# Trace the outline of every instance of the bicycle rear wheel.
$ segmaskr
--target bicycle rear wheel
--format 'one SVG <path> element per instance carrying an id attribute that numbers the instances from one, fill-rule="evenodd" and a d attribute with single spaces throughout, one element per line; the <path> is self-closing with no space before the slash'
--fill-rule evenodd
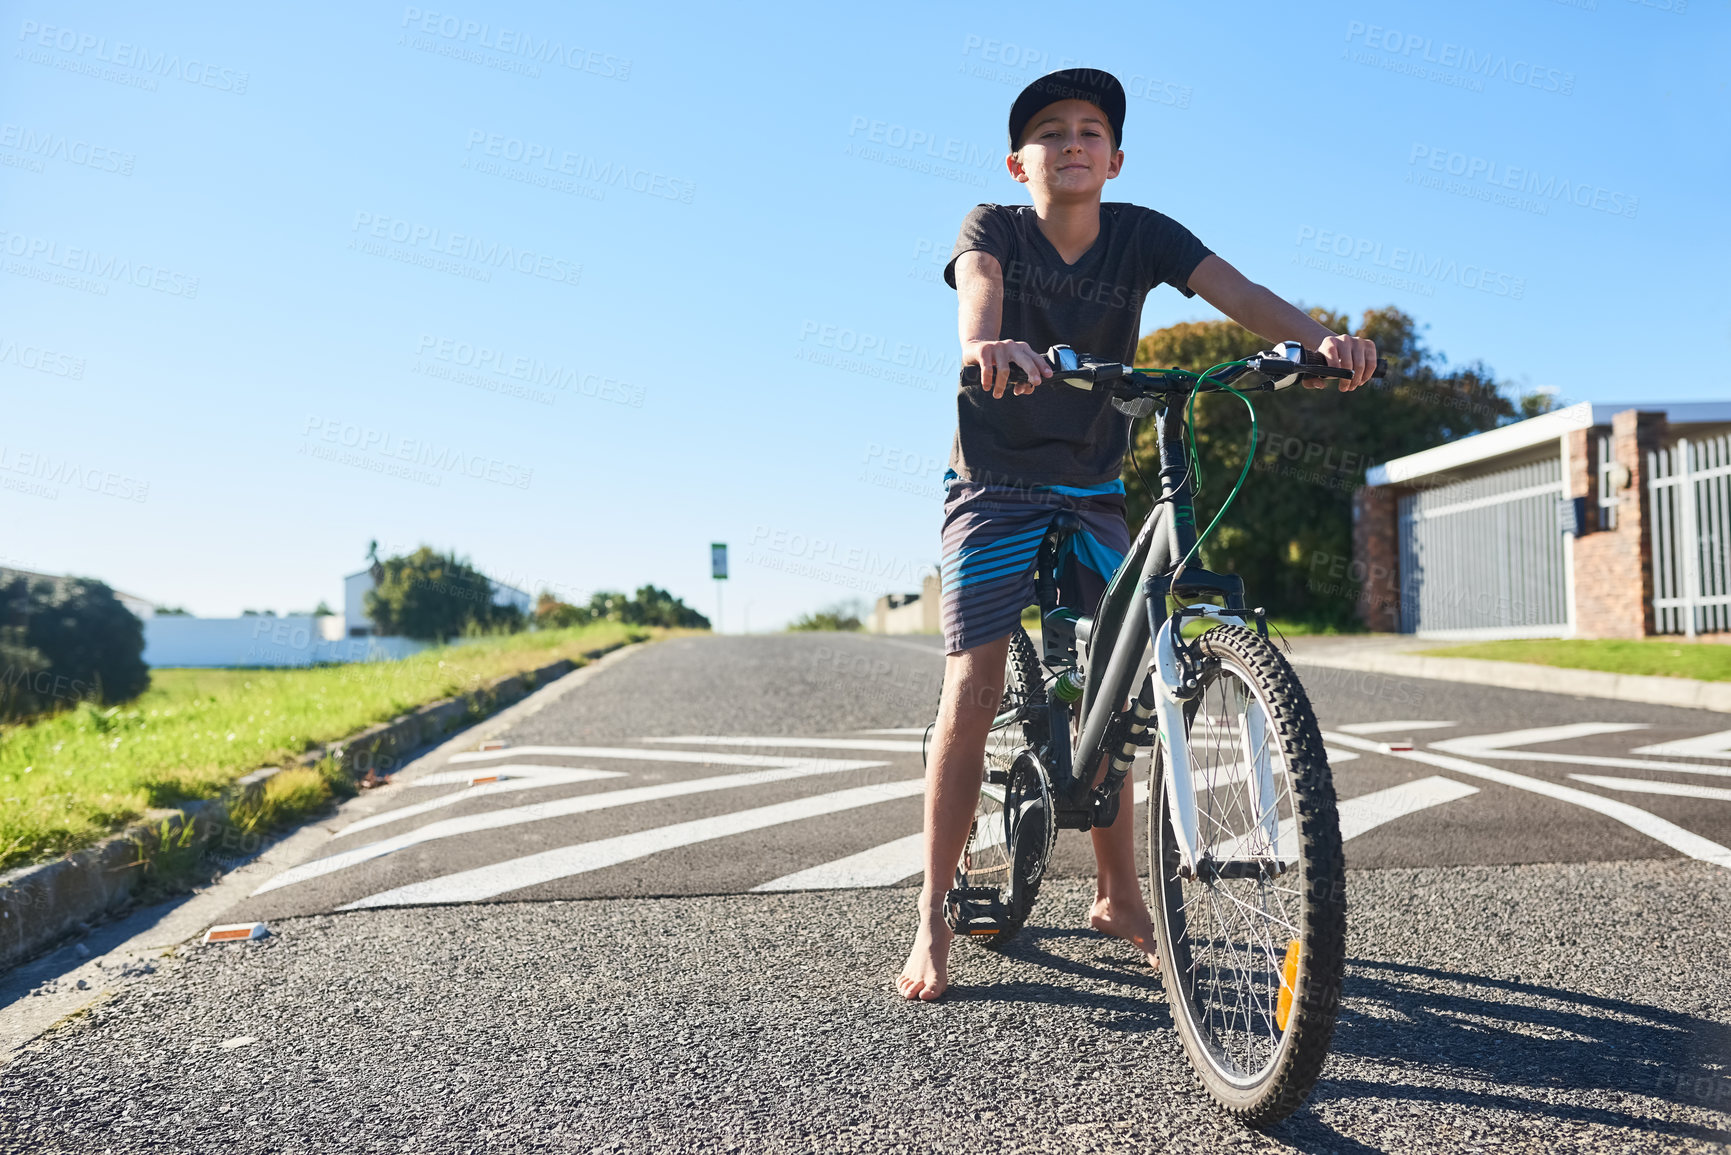
<path id="1" fill-rule="evenodd" d="M 1043 751 L 1049 733 L 1044 712 L 1044 688 L 1040 664 L 1028 634 L 1019 625 L 1011 636 L 1003 696 L 987 742 L 975 818 L 955 876 L 956 888 L 995 888 L 1006 911 L 1006 930 L 989 941 L 1000 939 L 1024 924 L 1034 904 L 1055 837 L 1049 782 L 1037 761 L 1022 755 L 1027 751 Z"/>
<path id="2" fill-rule="evenodd" d="M 1169 1004 L 1189 1060 L 1205 1087 L 1222 1108 L 1252 1127 L 1266 1127 L 1290 1115 L 1307 1097 L 1320 1074 L 1333 1033 L 1344 965 L 1345 909 L 1341 844 L 1331 775 L 1314 714 L 1292 668 L 1272 645 L 1247 629 L 1220 625 L 1190 643 L 1200 670 L 1202 691 L 1185 707 L 1198 830 L 1198 869 L 1189 878 L 1182 876 L 1161 747 L 1156 746 L 1149 813 L 1149 883 Z"/>

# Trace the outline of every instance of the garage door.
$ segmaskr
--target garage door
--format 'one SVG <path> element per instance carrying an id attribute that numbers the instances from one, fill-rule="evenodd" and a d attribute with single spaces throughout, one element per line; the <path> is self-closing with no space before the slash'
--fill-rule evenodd
<path id="1" fill-rule="evenodd" d="M 1401 575 L 1401 628 L 1403 632 L 1476 631 L 1540 632 L 1567 624 L 1564 542 L 1559 528 L 1557 503 L 1563 492 L 1560 461 L 1555 457 L 1406 495 L 1400 499 L 1398 509 Z"/>

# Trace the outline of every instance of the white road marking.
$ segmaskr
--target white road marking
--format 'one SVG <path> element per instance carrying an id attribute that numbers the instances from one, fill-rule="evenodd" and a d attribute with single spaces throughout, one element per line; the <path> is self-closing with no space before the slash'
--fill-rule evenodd
<path id="1" fill-rule="evenodd" d="M 1644 728 L 1647 724 L 1615 724 L 1583 723 L 1574 725 L 1508 732 L 1502 734 L 1476 735 L 1430 743 L 1430 748 L 1446 752 L 1499 759 L 1549 762 L 1576 765 L 1666 771 L 1712 776 L 1731 777 L 1731 767 L 1637 759 L 1624 757 L 1508 749 L 1513 745 L 1550 741 Z"/>
<path id="2" fill-rule="evenodd" d="M 1479 788 L 1439 776 L 1431 776 L 1340 801 L 1337 805 L 1342 839 L 1348 840 L 1402 816 L 1478 793 Z"/>
<path id="3" fill-rule="evenodd" d="M 707 736 L 645 737 L 646 742 L 770 748 L 791 748 L 889 752 L 920 752 L 923 743 L 903 740 L 781 737 Z"/>
<path id="4" fill-rule="evenodd" d="M 1415 751 L 1406 753 L 1393 753 L 1386 756 L 1415 761 L 1535 793 L 1580 806 L 1613 819 L 1690 857 L 1731 869 L 1731 849 L 1707 839 L 1646 811 L 1622 802 L 1557 784 L 1443 754 Z M 1377 744 L 1353 736 L 1329 732 L 1324 735 L 1331 740 L 1368 749 Z"/>
<path id="5" fill-rule="evenodd" d="M 1709 787 L 1662 781 L 1578 774 L 1571 774 L 1567 777 L 1609 789 L 1633 792 L 1731 801 L 1731 789 Z"/>
<path id="6" fill-rule="evenodd" d="M 553 746 L 525 746 L 498 750 L 457 753 L 448 760 L 452 764 L 485 761 L 529 755 L 674 762 L 748 766 L 784 766 L 790 760 L 784 756 L 653 750 L 636 747 Z"/>
<path id="7" fill-rule="evenodd" d="M 831 889 L 850 889 L 891 886 L 913 875 L 923 873 L 924 833 L 917 833 L 839 859 L 780 877 L 752 888 L 754 892 Z"/>
<path id="8" fill-rule="evenodd" d="M 914 727 L 888 728 L 878 729 L 867 729 L 856 732 L 863 734 L 896 735 L 923 735 L 929 727 L 924 726 Z"/>
<path id="9" fill-rule="evenodd" d="M 886 766 L 886 762 L 820 759 L 792 761 L 780 759 L 775 768 L 579 796 L 433 822 L 395 836 L 308 862 L 280 873 L 252 893 L 259 894 L 321 876 L 430 841 L 592 811 L 701 793 L 760 785 L 811 776 Z M 635 751 L 639 754 L 661 753 L 653 751 Z"/>
<path id="10" fill-rule="evenodd" d="M 1396 721 L 1357 723 L 1342 725 L 1335 728 L 1342 732 L 1362 735 L 1367 734 L 1388 733 L 1453 727 L 1459 723 L 1447 721 L 1398 720 Z"/>
<path id="11" fill-rule="evenodd" d="M 680 847 L 920 794 L 924 788 L 923 778 L 865 786 L 677 824 L 561 848 L 402 886 L 357 900 L 337 909 L 346 910 L 399 905 L 480 901 L 539 884 L 623 863 Z"/>
<path id="12" fill-rule="evenodd" d="M 1347 841 L 1402 816 L 1478 793 L 1480 789 L 1440 776 L 1431 776 L 1337 802 L 1338 820 L 1342 842 Z M 1288 863 L 1297 861 L 1296 823 L 1292 817 L 1280 821 L 1276 843 L 1279 857 Z M 1217 859 L 1230 860 L 1239 856 L 1244 837 L 1220 847 L 1215 853 Z"/>
<path id="13" fill-rule="evenodd" d="M 622 777 L 625 772 L 529 763 L 513 763 L 502 766 L 460 771 L 450 771 L 431 773 L 403 784 L 411 788 L 455 785 L 453 784 L 477 785 L 510 779 L 544 778 L 579 775 L 567 781 L 580 781 L 585 777 Z"/>
<path id="14" fill-rule="evenodd" d="M 1731 758 L 1731 729 L 1694 738 L 1671 741 L 1635 748 L 1631 752 L 1637 754 L 1651 754 L 1706 758 Z"/>
<path id="15" fill-rule="evenodd" d="M 477 798 L 609 778 L 624 777 L 624 772 L 587 769 L 568 769 L 558 768 L 548 773 L 509 777 L 502 781 L 483 783 L 420 803 L 399 807 L 355 822 L 336 832 L 332 837 L 344 837 L 383 825 L 448 807 Z M 425 781 L 416 781 L 409 785 L 425 785 Z"/>
<path id="16" fill-rule="evenodd" d="M 1486 756 L 1513 747 L 1555 742 L 1646 728 L 1649 724 L 1587 722 L 1495 733 L 1471 735 L 1429 743 L 1430 748 L 1469 755 Z"/>
<path id="17" fill-rule="evenodd" d="M 830 862 L 785 875 L 752 888 L 753 892 L 887 887 L 924 872 L 924 835 L 916 833 Z M 1478 788 L 1437 775 L 1341 801 L 1338 805 L 1342 840 L 1347 840 L 1407 814 L 1479 793 Z M 1148 804 L 1149 784 L 1145 777 L 1135 782 L 1134 800 L 1137 807 Z M 1281 826 L 1283 849 L 1291 837 L 1290 819 Z"/>

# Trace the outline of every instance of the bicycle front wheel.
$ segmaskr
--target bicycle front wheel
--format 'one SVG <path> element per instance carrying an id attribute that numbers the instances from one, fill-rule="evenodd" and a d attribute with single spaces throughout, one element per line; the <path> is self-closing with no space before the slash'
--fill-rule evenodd
<path id="1" fill-rule="evenodd" d="M 1197 868 L 1183 871 L 1171 813 L 1174 792 L 1165 780 L 1163 747 L 1156 746 L 1149 813 L 1149 884 L 1169 1005 L 1189 1060 L 1209 1093 L 1224 1109 L 1252 1127 L 1266 1127 L 1290 1115 L 1307 1097 L 1319 1076 L 1333 1034 L 1345 957 L 1344 875 L 1336 804 L 1329 767 L 1313 711 L 1291 667 L 1272 645 L 1247 629 L 1219 625 L 1191 643 L 1200 671 L 1201 691 L 1185 708 L 1198 841 Z"/>

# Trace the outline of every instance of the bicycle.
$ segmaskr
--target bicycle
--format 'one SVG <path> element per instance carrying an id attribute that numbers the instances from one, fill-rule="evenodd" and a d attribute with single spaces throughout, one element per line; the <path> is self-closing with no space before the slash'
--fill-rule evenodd
<path id="1" fill-rule="evenodd" d="M 1147 884 L 1168 1000 L 1188 1059 L 1205 1088 L 1222 1108 L 1254 1128 L 1288 1117 L 1314 1089 L 1332 1038 L 1344 967 L 1345 898 L 1341 843 L 1331 773 L 1314 713 L 1292 667 L 1269 640 L 1265 611 L 1247 606 L 1242 578 L 1193 565 L 1199 544 L 1219 522 L 1250 470 L 1250 460 L 1214 520 L 1199 537 L 1193 507 L 1193 446 L 1186 452 L 1181 406 L 1203 392 L 1248 393 L 1286 387 L 1304 377 L 1351 377 L 1294 342 L 1202 373 L 1138 369 L 1055 346 L 1046 354 L 1054 385 L 1108 389 L 1113 406 L 1132 418 L 1156 415 L 1162 492 L 1091 616 L 1059 603 L 1056 572 L 1066 541 L 1078 528 L 1073 514 L 1056 513 L 1037 553 L 1035 586 L 1040 606 L 1041 652 L 1020 625 L 1011 636 L 1002 703 L 991 726 L 975 820 L 944 909 L 956 934 L 998 943 L 1027 922 L 1059 830 L 1111 825 L 1139 748 L 1150 745 Z M 979 367 L 968 366 L 963 383 L 979 386 Z"/>

